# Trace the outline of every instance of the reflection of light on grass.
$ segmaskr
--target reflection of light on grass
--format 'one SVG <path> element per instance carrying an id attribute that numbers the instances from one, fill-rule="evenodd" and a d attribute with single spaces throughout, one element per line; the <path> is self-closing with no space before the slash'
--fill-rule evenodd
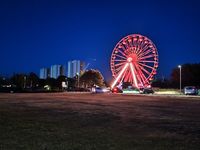
<path id="1" fill-rule="evenodd" d="M 181 94 L 177 91 L 158 91 L 156 92 L 154 93 L 156 94 Z"/>
<path id="2" fill-rule="evenodd" d="M 126 94 L 139 94 L 139 91 L 137 90 L 123 90 L 123 93 Z"/>

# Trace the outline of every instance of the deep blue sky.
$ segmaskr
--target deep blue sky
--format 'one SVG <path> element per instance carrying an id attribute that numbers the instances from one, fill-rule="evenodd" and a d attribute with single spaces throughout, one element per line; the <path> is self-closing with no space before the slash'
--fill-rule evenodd
<path id="1" fill-rule="evenodd" d="M 148 37 L 152 40 L 157 47 L 159 55 L 159 76 L 169 76 L 172 68 L 176 67 L 178 64 L 189 63 L 195 63 L 200 62 L 200 2 L 192 0 L 184 1 L 168 0 L 164 1 L 160 0 L 145 0 L 141 1 L 127 0 L 98 1 L 94 0 L 90 1 L 86 0 L 65 0 L 61 1 L 57 0 L 48 1 L 40 0 L 23 0 L 0 0 L 0 75 L 12 75 L 13 72 L 23 72 L 27 73 L 32 71 L 38 73 L 41 67 L 47 67 L 53 64 L 63 64 L 72 59 L 80 59 L 91 63 L 90 67 L 100 69 L 106 78 L 111 78 L 111 73 L 109 64 L 111 52 L 118 41 L 123 37 L 129 34 L 139 33 Z"/>

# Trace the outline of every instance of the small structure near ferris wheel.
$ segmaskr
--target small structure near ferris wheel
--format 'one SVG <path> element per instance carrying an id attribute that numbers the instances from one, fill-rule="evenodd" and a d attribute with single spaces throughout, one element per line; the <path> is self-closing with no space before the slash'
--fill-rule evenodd
<path id="1" fill-rule="evenodd" d="M 133 87 L 139 88 L 143 88 L 148 87 L 151 85 L 151 81 L 152 81 L 158 67 L 158 53 L 156 47 L 151 40 L 146 37 L 139 34 L 133 34 L 125 37 L 120 40 L 117 44 L 113 50 L 110 63 L 112 74 L 114 78 L 114 81 L 111 86 L 111 89 L 118 85 L 122 84 L 122 83 L 126 82 L 130 83 Z"/>

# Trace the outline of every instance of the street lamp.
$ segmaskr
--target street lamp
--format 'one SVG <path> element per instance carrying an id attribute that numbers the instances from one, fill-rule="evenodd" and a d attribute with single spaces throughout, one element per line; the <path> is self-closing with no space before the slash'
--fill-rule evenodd
<path id="1" fill-rule="evenodd" d="M 79 84 L 80 80 L 79 82 L 80 78 L 78 71 L 76 74 L 78 78 L 78 85 L 77 85 L 79 89 Z"/>
<path id="2" fill-rule="evenodd" d="M 181 81 L 182 83 L 181 74 L 181 70 L 182 66 L 180 65 L 178 65 L 178 67 L 180 70 L 180 94 L 181 92 Z"/>
<path id="3" fill-rule="evenodd" d="M 24 90 L 26 87 L 26 76 L 24 76 Z"/>

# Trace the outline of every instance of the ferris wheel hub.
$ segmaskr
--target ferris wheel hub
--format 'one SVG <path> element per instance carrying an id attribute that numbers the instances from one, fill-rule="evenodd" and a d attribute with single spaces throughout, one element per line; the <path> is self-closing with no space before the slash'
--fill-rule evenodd
<path id="1" fill-rule="evenodd" d="M 130 63 L 133 59 L 131 58 L 133 57 L 128 57 L 127 61 Z"/>
<path id="2" fill-rule="evenodd" d="M 133 62 L 133 63 L 137 62 L 138 59 L 137 54 L 133 53 L 131 53 L 128 58 L 127 61 L 129 62 Z"/>

